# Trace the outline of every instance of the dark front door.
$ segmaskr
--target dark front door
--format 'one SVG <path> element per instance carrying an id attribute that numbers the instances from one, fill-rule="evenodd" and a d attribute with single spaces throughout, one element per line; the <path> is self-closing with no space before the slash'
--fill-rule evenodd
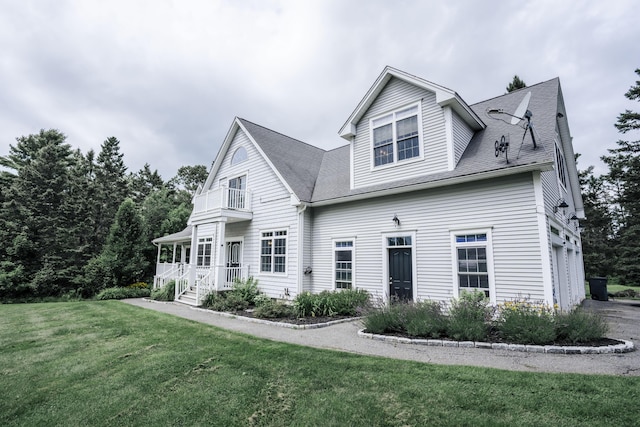
<path id="1" fill-rule="evenodd" d="M 413 300 L 412 289 L 412 253 L 411 248 L 389 248 L 389 268 L 390 296 L 403 300 Z"/>

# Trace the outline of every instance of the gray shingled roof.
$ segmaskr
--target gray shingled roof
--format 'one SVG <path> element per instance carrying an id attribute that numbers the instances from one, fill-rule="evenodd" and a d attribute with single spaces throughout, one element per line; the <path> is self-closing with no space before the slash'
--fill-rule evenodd
<path id="1" fill-rule="evenodd" d="M 487 125 L 486 129 L 476 132 L 454 170 L 435 174 L 428 174 L 408 179 L 351 190 L 349 164 L 350 149 L 348 145 L 329 151 L 323 150 L 241 119 L 242 123 L 301 201 L 325 203 L 347 199 L 351 196 L 361 196 L 394 189 L 408 190 L 412 187 L 431 183 L 445 185 L 448 180 L 528 165 L 547 169 L 554 160 L 554 139 L 559 91 L 559 79 L 551 80 L 481 102 L 470 106 Z M 529 133 L 521 144 L 524 131 L 522 124 L 511 125 L 509 115 L 487 114 L 489 109 L 502 109 L 506 112 L 513 113 L 529 90 L 532 94 L 528 108 L 531 112 L 538 148 L 534 150 Z M 496 158 L 494 144 L 503 135 L 510 135 L 509 165 L 502 156 Z"/>
<path id="2" fill-rule="evenodd" d="M 281 134 L 243 119 L 239 120 L 297 196 L 301 201 L 310 202 L 325 152 L 319 148 Z"/>
<path id="3" fill-rule="evenodd" d="M 188 241 L 191 239 L 192 231 L 192 226 L 187 226 L 185 229 L 179 232 L 168 235 L 154 239 L 151 243 L 158 244 L 170 244 Z"/>

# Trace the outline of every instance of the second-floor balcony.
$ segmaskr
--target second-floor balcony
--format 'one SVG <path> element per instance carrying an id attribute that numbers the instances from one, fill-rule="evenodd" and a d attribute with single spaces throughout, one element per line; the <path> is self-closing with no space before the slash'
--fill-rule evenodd
<path id="1" fill-rule="evenodd" d="M 248 220 L 252 219 L 252 210 L 251 205 L 252 193 L 248 190 L 243 190 L 222 186 L 216 189 L 206 191 L 194 197 L 194 208 L 190 219 L 195 220 L 202 218 L 219 217 L 226 216 L 229 222 Z"/>

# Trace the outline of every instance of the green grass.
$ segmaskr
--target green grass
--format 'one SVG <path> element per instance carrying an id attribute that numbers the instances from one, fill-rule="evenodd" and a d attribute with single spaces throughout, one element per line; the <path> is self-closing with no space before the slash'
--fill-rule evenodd
<path id="1" fill-rule="evenodd" d="M 263 340 L 112 301 L 0 305 L 0 425 L 52 425 L 69 426 L 192 425 L 397 426 L 409 425 L 540 426 L 634 425 L 638 421 L 637 403 L 640 396 L 640 378 L 512 372 L 472 367 L 450 367 L 334 352 Z"/>

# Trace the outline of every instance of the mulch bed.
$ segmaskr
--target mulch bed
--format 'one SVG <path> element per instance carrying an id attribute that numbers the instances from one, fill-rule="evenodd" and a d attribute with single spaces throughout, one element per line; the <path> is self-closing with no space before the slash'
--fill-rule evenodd
<path id="1" fill-rule="evenodd" d="M 258 318 L 253 314 L 253 310 L 249 309 L 248 311 L 244 310 L 233 312 L 231 313 L 235 315 L 250 318 L 259 319 L 276 323 L 276 322 L 293 324 L 296 325 L 308 325 L 326 323 L 339 320 L 355 318 L 357 316 L 331 316 L 309 317 L 298 318 L 296 317 L 267 318 Z"/>

